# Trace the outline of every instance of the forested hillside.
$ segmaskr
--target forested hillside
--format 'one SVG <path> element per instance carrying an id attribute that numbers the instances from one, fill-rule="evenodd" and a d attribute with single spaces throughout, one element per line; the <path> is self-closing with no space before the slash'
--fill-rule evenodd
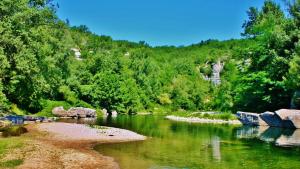
<path id="1" fill-rule="evenodd" d="M 28 113 L 39 113 L 46 116 L 54 106 L 77 106 L 92 107 L 100 109 L 105 108 L 109 111 L 115 110 L 121 113 L 135 113 L 140 111 L 163 112 L 186 111 L 206 111 L 210 110 L 232 112 L 240 110 L 260 112 L 282 108 L 289 108 L 294 95 L 294 100 L 292 104 L 295 108 L 300 105 L 296 90 L 300 90 L 300 1 L 293 2 L 288 5 L 288 15 L 275 3 L 271 1 L 266 1 L 262 9 L 250 8 L 248 12 L 249 20 L 245 22 L 244 27 L 243 39 L 223 41 L 211 40 L 188 46 L 176 47 L 172 46 L 152 47 L 145 42 L 136 43 L 125 41 L 117 41 L 108 36 L 100 36 L 93 33 L 85 26 L 70 26 L 68 22 L 61 21 L 55 14 L 57 6 L 45 0 L 1 0 L 0 6 L 0 112 L 13 113 L 18 107 Z M 213 83 L 209 78 L 218 77 L 214 73 L 215 65 L 219 65 L 221 84 Z"/>

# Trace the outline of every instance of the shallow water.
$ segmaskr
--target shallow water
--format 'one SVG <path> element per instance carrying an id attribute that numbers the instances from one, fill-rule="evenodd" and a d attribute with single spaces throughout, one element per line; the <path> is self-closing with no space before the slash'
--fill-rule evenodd
<path id="1" fill-rule="evenodd" d="M 162 117 L 149 115 L 151 116 L 120 116 L 115 119 L 99 119 L 97 124 L 128 129 L 150 137 L 146 141 L 129 143 L 109 144 L 99 145 L 94 148 L 104 155 L 114 157 L 122 169 L 199 169 L 203 168 L 214 169 L 234 169 L 247 168 L 252 169 L 261 168 L 266 169 L 287 168 L 300 168 L 300 149 L 297 147 L 280 147 L 276 146 L 276 140 L 284 138 L 285 141 L 290 139 L 298 141 L 294 136 L 295 131 L 289 131 L 271 128 L 245 127 L 237 127 L 224 125 L 191 124 L 179 122 L 173 122 L 166 120 Z"/>

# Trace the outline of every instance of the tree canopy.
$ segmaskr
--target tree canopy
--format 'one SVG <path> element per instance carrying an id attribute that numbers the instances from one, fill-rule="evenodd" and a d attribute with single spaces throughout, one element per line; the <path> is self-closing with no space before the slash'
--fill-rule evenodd
<path id="1" fill-rule="evenodd" d="M 0 6 L 0 112 L 9 112 L 12 104 L 16 104 L 21 108 L 29 112 L 34 113 L 41 111 L 47 106 L 47 101 L 65 101 L 68 105 L 101 108 L 105 108 L 110 111 L 116 110 L 121 113 L 134 113 L 140 111 L 154 111 L 160 108 L 170 112 L 179 110 L 194 111 L 212 110 L 233 112 L 239 110 L 260 112 L 290 107 L 292 99 L 299 95 L 295 94 L 300 90 L 300 1 L 289 2 L 287 6 L 289 15 L 285 13 L 279 5 L 272 1 L 266 0 L 261 9 L 251 7 L 248 12 L 249 18 L 244 24 L 243 39 L 222 41 L 214 40 L 209 40 L 188 46 L 175 47 L 171 46 L 151 47 L 145 42 L 136 43 L 127 41 L 117 41 L 108 36 L 100 36 L 91 32 L 87 26 L 70 26 L 69 21 L 65 22 L 59 19 L 55 13 L 57 5 L 48 0 L 1 0 Z M 221 85 L 216 85 L 209 80 L 215 75 L 214 66 L 214 65 L 221 62 L 224 66 L 221 72 Z M 299 107 L 295 101 L 293 106 Z"/>

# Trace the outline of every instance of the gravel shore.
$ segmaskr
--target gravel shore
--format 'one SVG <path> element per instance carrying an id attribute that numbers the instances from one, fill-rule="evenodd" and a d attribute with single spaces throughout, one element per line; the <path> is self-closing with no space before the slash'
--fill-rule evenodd
<path id="1" fill-rule="evenodd" d="M 83 124 L 63 123 L 59 122 L 57 123 L 49 123 L 33 124 L 25 125 L 29 132 L 19 137 L 24 142 L 23 146 L 18 148 L 12 149 L 7 153 L 3 159 L 5 161 L 9 160 L 22 159 L 23 163 L 19 166 L 15 168 L 20 169 L 40 169 L 38 168 L 53 169 L 61 168 L 68 169 L 73 169 L 77 168 L 84 169 L 119 169 L 119 166 L 112 157 L 104 156 L 93 150 L 94 146 L 100 143 L 115 143 L 131 141 L 138 141 L 145 140 L 146 137 L 130 131 L 122 129 L 107 127 L 99 127 L 93 128 L 87 125 Z"/>
<path id="2" fill-rule="evenodd" d="M 40 124 L 36 126 L 38 130 L 49 133 L 51 136 L 57 140 L 79 141 L 88 141 L 109 142 L 114 142 L 135 141 L 139 141 L 144 140 L 147 138 L 134 132 L 127 130 L 109 127 L 105 127 L 93 128 L 87 125 L 83 124 L 62 123 L 58 122 L 59 123 L 46 123 Z"/>
<path id="3" fill-rule="evenodd" d="M 194 117 L 187 117 L 171 116 L 167 116 L 164 118 L 174 121 L 184 122 L 193 123 L 204 123 L 221 124 L 228 124 L 237 125 L 241 125 L 241 122 L 238 120 L 231 120 L 225 121 L 227 120 L 211 119 L 205 119 Z"/>

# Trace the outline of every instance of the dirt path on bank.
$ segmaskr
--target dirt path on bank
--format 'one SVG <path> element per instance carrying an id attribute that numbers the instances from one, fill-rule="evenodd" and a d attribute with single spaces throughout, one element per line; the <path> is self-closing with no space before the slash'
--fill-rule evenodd
<path id="1" fill-rule="evenodd" d="M 113 143 L 129 141 L 138 141 L 147 139 L 145 137 L 127 130 L 112 128 L 106 128 L 94 129 L 84 125 L 63 123 L 44 123 L 46 124 L 30 125 L 26 126 L 29 132 L 21 137 L 23 137 L 25 141 L 25 145 L 20 149 L 16 149 L 8 153 L 4 160 L 19 159 L 23 159 L 24 163 L 16 168 L 22 169 L 97 169 L 118 169 L 119 167 L 117 163 L 110 157 L 103 156 L 92 149 L 94 145 L 101 143 Z"/>

